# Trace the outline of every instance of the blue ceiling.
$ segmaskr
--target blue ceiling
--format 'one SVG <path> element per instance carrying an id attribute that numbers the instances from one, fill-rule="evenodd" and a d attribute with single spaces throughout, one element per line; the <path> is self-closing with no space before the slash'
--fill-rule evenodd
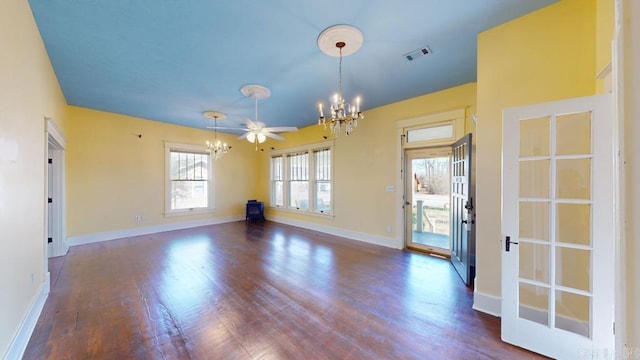
<path id="1" fill-rule="evenodd" d="M 240 93 L 239 88 L 246 84 L 260 84 L 271 89 L 271 98 L 259 101 L 259 119 L 269 126 L 307 126 L 317 122 L 317 102 L 327 100 L 338 88 L 338 58 L 325 55 L 317 48 L 317 37 L 325 27 L 337 24 L 349 24 L 361 29 L 365 38 L 361 50 L 343 59 L 343 87 L 346 100 L 362 95 L 364 111 L 376 107 L 476 80 L 477 33 L 553 3 L 558 0 L 350 0 L 301 1 L 297 0 L 248 1 L 179 0 L 29 0 L 39 30 L 68 104 L 198 128 L 210 127 L 212 121 L 202 116 L 202 111 L 213 110 L 228 113 L 229 119 L 218 125 L 236 127 L 254 115 L 254 102 Z M 408 62 L 403 55 L 426 45 L 433 54 Z"/>

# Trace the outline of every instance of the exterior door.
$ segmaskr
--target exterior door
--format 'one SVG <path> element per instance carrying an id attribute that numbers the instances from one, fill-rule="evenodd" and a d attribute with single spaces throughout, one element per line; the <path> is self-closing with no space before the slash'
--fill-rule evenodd
<path id="1" fill-rule="evenodd" d="M 405 154 L 407 174 L 405 188 L 406 231 L 407 247 L 444 256 L 449 256 L 450 250 L 450 189 L 451 165 L 451 153 L 449 147 L 445 148 L 426 148 L 406 150 Z"/>
<path id="2" fill-rule="evenodd" d="M 503 114 L 502 229 L 502 340 L 557 359 L 613 358 L 614 344 L 613 322 L 614 318 L 614 275 L 613 150 L 610 94 L 514 108 L 505 109 Z"/>
<path id="3" fill-rule="evenodd" d="M 468 134 L 453 144 L 452 149 L 451 205 L 451 261 L 463 281 L 466 285 L 470 285 L 473 280 L 475 267 L 474 260 L 475 248 L 475 242 L 471 233 L 474 222 L 473 212 L 474 208 L 473 199 L 471 195 L 471 177 L 472 135 Z"/>

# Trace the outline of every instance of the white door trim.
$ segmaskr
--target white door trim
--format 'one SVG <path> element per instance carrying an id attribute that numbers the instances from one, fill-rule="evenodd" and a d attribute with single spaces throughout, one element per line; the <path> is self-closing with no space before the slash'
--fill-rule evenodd
<path id="1" fill-rule="evenodd" d="M 461 137 L 465 135 L 465 120 L 466 108 L 460 108 L 452 110 L 418 116 L 413 118 L 401 119 L 396 121 L 396 174 L 398 174 L 395 187 L 391 186 L 387 186 L 387 192 L 396 192 L 396 197 L 399 208 L 396 214 L 396 243 L 403 248 L 406 246 L 405 211 L 405 180 L 404 176 L 405 166 L 405 155 L 404 151 L 409 148 L 437 147 L 444 146 L 450 146 Z M 442 124 L 451 124 L 453 127 L 453 136 L 449 139 L 441 139 L 407 145 L 404 137 L 406 129 L 441 125 Z"/>
<path id="2" fill-rule="evenodd" d="M 52 174 L 52 191 L 56 198 L 52 204 L 53 211 L 52 220 L 53 253 L 45 257 L 63 256 L 68 252 L 68 247 L 66 239 L 66 198 L 65 175 L 65 159 L 64 152 L 67 140 L 53 119 L 49 118 L 45 118 L 46 124 L 46 136 L 47 142 L 45 158 L 45 165 L 49 158 L 53 159 Z M 44 229 L 48 229 L 48 214 L 45 214 L 45 220 L 47 224 Z M 45 178 L 49 179 L 48 173 Z M 46 168 L 48 172 L 49 167 Z"/>

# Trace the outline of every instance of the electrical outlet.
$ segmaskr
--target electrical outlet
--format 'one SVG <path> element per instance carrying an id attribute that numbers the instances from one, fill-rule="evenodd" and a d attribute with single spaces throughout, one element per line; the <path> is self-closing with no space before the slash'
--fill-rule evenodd
<path id="1" fill-rule="evenodd" d="M 391 233 L 392 231 L 392 227 L 391 225 L 387 225 L 386 227 L 386 231 L 387 233 Z"/>
<path id="2" fill-rule="evenodd" d="M 144 216 L 140 215 L 136 215 L 135 217 L 135 221 L 137 222 L 141 222 L 144 221 Z"/>

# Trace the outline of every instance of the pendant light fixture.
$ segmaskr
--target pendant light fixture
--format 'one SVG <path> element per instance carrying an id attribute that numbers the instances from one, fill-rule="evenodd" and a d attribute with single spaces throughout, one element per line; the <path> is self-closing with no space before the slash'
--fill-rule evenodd
<path id="1" fill-rule="evenodd" d="M 229 151 L 232 148 L 225 143 L 223 143 L 217 139 L 217 123 L 218 119 L 223 120 L 227 118 L 227 115 L 219 112 L 213 111 L 207 111 L 202 114 L 206 117 L 214 120 L 214 141 L 212 142 L 206 141 L 207 149 L 211 155 L 215 160 L 221 157 Z"/>
<path id="2" fill-rule="evenodd" d="M 332 96 L 331 104 L 329 110 L 328 117 L 324 117 L 323 104 L 319 102 L 318 107 L 319 114 L 318 125 L 322 125 L 325 129 L 328 127 L 331 133 L 338 136 L 343 128 L 346 135 L 350 135 L 358 124 L 358 120 L 364 118 L 360 108 L 361 100 L 359 96 L 355 98 L 354 103 L 346 103 L 343 96 L 342 79 L 342 58 L 357 51 L 362 45 L 364 37 L 360 30 L 350 25 L 335 25 L 324 30 L 319 36 L 317 42 L 321 51 L 330 56 L 339 56 L 339 83 L 338 92 Z"/>

